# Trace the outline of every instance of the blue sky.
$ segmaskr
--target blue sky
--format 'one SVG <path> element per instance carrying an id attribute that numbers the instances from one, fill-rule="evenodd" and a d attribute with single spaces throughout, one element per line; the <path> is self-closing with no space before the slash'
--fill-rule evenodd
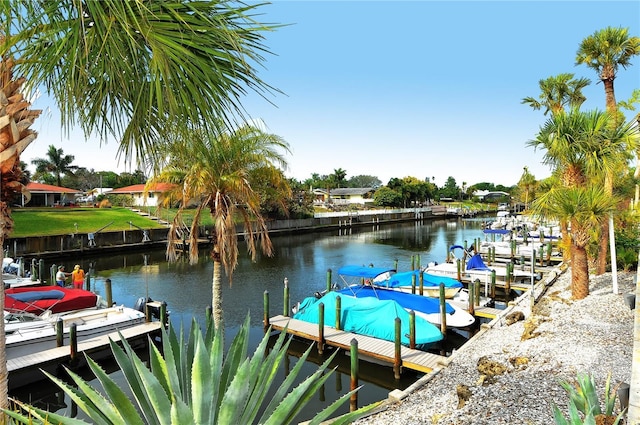
<path id="1" fill-rule="evenodd" d="M 547 117 L 520 102 L 526 96 L 539 97 L 539 80 L 568 71 L 593 82 L 584 92 L 588 99 L 582 110 L 604 109 L 604 90 L 593 69 L 575 65 L 576 52 L 582 39 L 607 26 L 629 28 L 631 36 L 640 36 L 640 2 L 636 1 L 446 1 L 276 1 L 260 8 L 262 22 L 291 24 L 267 35 L 265 43 L 274 54 L 268 56 L 260 78 L 285 93 L 268 97 L 275 106 L 258 96 L 249 96 L 244 103 L 252 117 L 264 120 L 269 132 L 282 136 L 291 146 L 286 175 L 303 181 L 313 173 L 328 174 L 341 167 L 348 177 L 364 174 L 377 176 L 385 185 L 392 177 L 432 178 L 441 187 L 450 175 L 460 185 L 487 182 L 509 186 L 517 183 L 525 166 L 539 179 L 550 176 L 550 169 L 541 163 L 543 153 L 527 146 Z M 50 143 L 75 156 L 75 164 L 91 169 L 121 172 L 136 169 L 116 160 L 117 142 L 87 140 L 77 131 L 68 138 L 61 135 L 55 110 L 40 117 L 33 126 L 40 134 L 22 155 L 23 161 L 45 156 Z M 615 83 L 616 100 L 627 100 L 634 89 L 640 89 L 640 57 L 635 57 L 630 68 L 619 70 Z M 48 106 L 48 99 L 43 96 L 34 103 L 35 108 Z"/>

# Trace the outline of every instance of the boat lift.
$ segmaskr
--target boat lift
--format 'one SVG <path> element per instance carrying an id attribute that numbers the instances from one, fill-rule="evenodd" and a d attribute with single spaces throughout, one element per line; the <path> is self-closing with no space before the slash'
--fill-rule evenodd
<path id="1" fill-rule="evenodd" d="M 134 222 L 129 221 L 130 226 L 131 226 L 135 227 L 143 232 L 143 237 L 142 242 L 150 242 L 151 240 L 149 236 L 149 231 L 138 226 L 133 223 Z"/>
<path id="2" fill-rule="evenodd" d="M 92 233 L 88 233 L 88 246 L 91 247 L 95 247 L 96 245 L 95 238 L 95 234 L 98 233 L 106 228 L 112 224 L 113 224 L 113 221 L 109 223 L 96 231 Z"/>

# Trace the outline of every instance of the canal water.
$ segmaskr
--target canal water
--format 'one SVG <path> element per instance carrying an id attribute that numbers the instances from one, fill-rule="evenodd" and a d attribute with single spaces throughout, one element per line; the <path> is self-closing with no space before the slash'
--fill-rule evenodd
<path id="1" fill-rule="evenodd" d="M 268 290 L 270 302 L 270 316 L 283 313 L 284 279 L 288 280 L 291 304 L 326 288 L 327 276 L 330 270 L 332 283 L 339 283 L 338 269 L 345 265 L 397 266 L 399 271 L 410 270 L 412 262 L 424 265 L 431 261 L 440 262 L 445 260 L 450 245 L 470 243 L 482 236 L 482 219 L 477 219 L 437 220 L 356 228 L 311 234 L 302 234 L 272 237 L 275 253 L 273 257 L 258 256 L 255 262 L 250 261 L 245 244 L 240 244 L 239 264 L 233 275 L 232 283 L 223 273 L 223 302 L 226 344 L 230 343 L 249 313 L 251 324 L 251 347 L 255 348 L 264 335 L 262 324 L 264 292 Z M 206 250 L 202 250 L 199 264 L 191 265 L 185 260 L 167 264 L 164 249 L 126 254 L 104 254 L 62 261 L 71 270 L 75 263 L 92 272 L 91 289 L 104 296 L 106 279 L 111 279 L 113 302 L 133 307 L 139 297 L 149 297 L 155 300 L 167 302 L 172 325 L 188 328 L 193 318 L 203 325 L 206 309 L 211 303 L 213 266 Z M 394 380 L 392 369 L 377 365 L 361 364 L 360 369 L 360 383 L 363 387 L 358 396 L 358 405 L 364 405 L 386 398 L 391 389 L 405 389 L 420 376 L 407 372 L 400 381 Z M 349 358 L 340 352 L 335 366 L 338 370 L 310 405 L 304 420 L 314 412 L 319 412 L 349 390 Z M 66 414 L 73 408 L 54 386 L 39 385 L 14 392 L 12 396 Z M 291 347 L 289 356 L 281 372 L 281 380 L 308 345 L 296 341 Z M 305 377 L 313 373 L 322 359 L 314 353 L 300 375 Z M 117 380 L 122 378 L 114 368 L 112 376 Z M 347 412 L 350 403 L 346 403 L 342 412 Z"/>

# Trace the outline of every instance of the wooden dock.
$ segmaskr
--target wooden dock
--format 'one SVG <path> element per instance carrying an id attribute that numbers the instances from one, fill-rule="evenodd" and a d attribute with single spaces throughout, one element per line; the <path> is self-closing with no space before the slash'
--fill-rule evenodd
<path id="1" fill-rule="evenodd" d="M 358 343 L 358 351 L 360 355 L 393 365 L 395 361 L 395 343 L 388 341 L 339 330 L 324 326 L 324 344 L 350 351 L 351 347 L 351 341 L 355 339 Z M 402 367 L 421 372 L 426 373 L 446 367 L 449 361 L 447 357 L 402 346 L 401 355 Z M 318 342 L 319 325 L 279 315 L 268 319 L 273 329 L 286 332 L 293 335 Z"/>
<path id="2" fill-rule="evenodd" d="M 7 366 L 9 374 L 9 389 L 29 384 L 47 378 L 41 373 L 42 369 L 54 374 L 59 371 L 61 365 L 71 365 L 71 355 L 70 346 L 66 345 L 19 357 L 7 359 Z M 84 363 L 84 357 L 83 352 L 89 354 L 94 360 L 111 355 L 110 341 L 120 341 L 120 334 L 133 346 L 135 342 L 146 343 L 147 337 L 159 334 L 163 324 L 158 321 L 141 324 L 104 335 L 85 339 L 77 344 L 77 357 L 80 363 Z"/>

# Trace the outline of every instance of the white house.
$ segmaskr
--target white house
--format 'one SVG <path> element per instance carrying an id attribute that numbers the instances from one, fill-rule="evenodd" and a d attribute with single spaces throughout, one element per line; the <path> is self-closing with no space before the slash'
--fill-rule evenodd
<path id="1" fill-rule="evenodd" d="M 314 189 L 313 192 L 315 196 L 315 203 L 325 203 L 329 202 L 338 205 L 360 204 L 361 205 L 369 204 L 374 202 L 373 195 L 375 192 L 375 188 L 337 188 L 333 189 L 330 189 L 328 194 L 326 189 Z"/>
<path id="2" fill-rule="evenodd" d="M 157 183 L 148 188 L 147 189 L 145 184 L 139 184 L 111 190 L 108 194 L 111 195 L 129 195 L 133 200 L 133 205 L 138 206 L 157 206 L 159 200 L 165 192 L 173 187 L 173 185 L 166 183 Z M 146 189 L 146 195 L 145 192 L 145 187 Z"/>

